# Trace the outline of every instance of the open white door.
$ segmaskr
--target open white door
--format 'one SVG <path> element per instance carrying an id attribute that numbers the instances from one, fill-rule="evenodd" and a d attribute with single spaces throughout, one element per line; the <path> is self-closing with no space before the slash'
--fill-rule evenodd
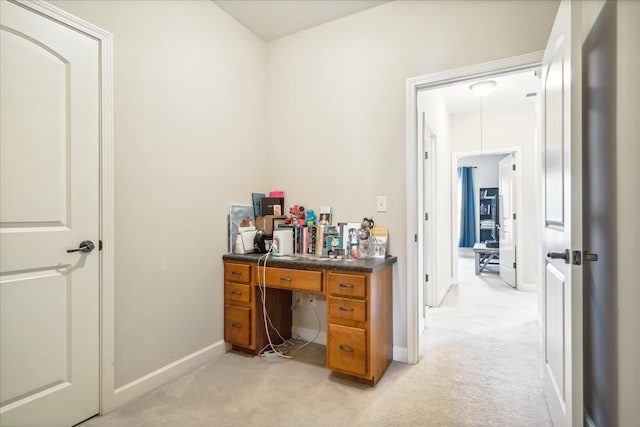
<path id="1" fill-rule="evenodd" d="M 572 18 L 576 18 L 576 7 L 580 7 L 579 3 L 563 0 L 560 5 L 545 52 L 542 71 L 543 103 L 543 137 L 542 152 L 544 185 L 543 189 L 543 249 L 545 254 L 543 277 L 543 369 L 545 395 L 555 427 L 583 425 L 582 378 L 582 294 L 580 268 L 572 266 L 572 248 L 581 249 L 581 213 L 580 161 L 576 161 L 580 155 L 580 74 L 579 45 L 573 49 L 572 41 L 578 44 L 579 40 L 572 38 Z"/>
<path id="2" fill-rule="evenodd" d="M 514 166 L 513 153 L 500 160 L 499 165 L 499 183 L 498 212 L 500 217 L 499 222 L 500 226 L 499 233 L 499 271 L 500 277 L 512 287 L 516 287 L 516 255 L 514 217 L 514 199 L 513 195 L 514 183 Z"/>
<path id="3" fill-rule="evenodd" d="M 0 417 L 2 425 L 73 425 L 99 412 L 99 303 L 100 269 L 98 252 L 100 216 L 100 70 L 99 41 L 23 4 L 1 0 L 0 5 L 0 162 Z M 92 251 L 85 241 L 91 241 L 96 246 Z M 85 250 L 68 253 L 80 246 Z"/>

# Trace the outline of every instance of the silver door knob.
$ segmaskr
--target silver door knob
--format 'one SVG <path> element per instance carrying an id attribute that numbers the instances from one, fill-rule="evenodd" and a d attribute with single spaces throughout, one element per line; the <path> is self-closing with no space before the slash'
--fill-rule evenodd
<path id="1" fill-rule="evenodd" d="M 95 247 L 94 243 L 91 240 L 81 241 L 79 248 L 73 249 L 69 249 L 65 252 L 69 253 L 78 252 L 88 253 L 92 251 Z"/>

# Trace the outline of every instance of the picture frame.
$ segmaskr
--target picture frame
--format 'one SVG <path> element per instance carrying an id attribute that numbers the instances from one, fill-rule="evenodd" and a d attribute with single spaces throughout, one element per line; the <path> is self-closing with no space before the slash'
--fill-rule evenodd
<path id="1" fill-rule="evenodd" d="M 241 231 L 249 231 L 252 227 L 255 231 L 255 217 L 253 204 L 249 205 L 243 204 L 235 204 L 231 203 L 229 212 L 228 249 L 230 253 L 233 253 L 238 234 Z"/>

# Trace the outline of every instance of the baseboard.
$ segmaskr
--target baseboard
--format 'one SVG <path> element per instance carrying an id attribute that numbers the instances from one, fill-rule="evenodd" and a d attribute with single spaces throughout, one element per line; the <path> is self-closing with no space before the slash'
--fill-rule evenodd
<path id="1" fill-rule="evenodd" d="M 537 285 L 533 284 L 523 284 L 518 286 L 517 285 L 517 289 L 521 291 L 534 292 L 538 291 L 537 290 Z"/>
<path id="2" fill-rule="evenodd" d="M 165 384 L 195 369 L 212 360 L 216 357 L 223 354 L 227 351 L 227 347 L 223 341 L 219 341 L 202 349 L 188 355 L 118 388 L 114 392 L 112 410 Z"/>
<path id="3" fill-rule="evenodd" d="M 450 289 L 452 284 L 452 280 L 449 280 L 447 284 L 438 294 L 437 306 L 441 306 L 440 305 L 446 296 Z"/>
<path id="4" fill-rule="evenodd" d="M 316 334 L 316 329 L 312 329 L 293 326 L 291 331 L 293 337 L 298 336 L 307 341 L 312 340 Z M 327 341 L 326 336 L 326 332 L 320 331 L 317 337 L 314 342 L 318 344 L 326 345 Z"/>
<path id="5" fill-rule="evenodd" d="M 399 362 L 408 363 L 408 351 L 406 347 L 400 347 L 394 346 L 393 349 L 393 360 Z"/>

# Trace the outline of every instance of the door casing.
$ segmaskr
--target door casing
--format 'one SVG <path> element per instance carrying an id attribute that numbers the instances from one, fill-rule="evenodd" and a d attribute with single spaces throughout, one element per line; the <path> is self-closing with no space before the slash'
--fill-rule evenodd
<path id="1" fill-rule="evenodd" d="M 99 253 L 100 275 L 100 320 L 100 374 L 100 414 L 106 413 L 113 409 L 114 382 L 114 287 L 115 283 L 114 268 L 115 241 L 114 215 L 114 142 L 113 93 L 113 38 L 112 34 L 67 12 L 41 0 L 7 0 L 28 10 L 45 16 L 86 34 L 98 41 L 100 53 L 100 147 L 99 151 L 100 159 L 100 223 L 99 234 L 102 247 Z"/>
<path id="2" fill-rule="evenodd" d="M 531 53 L 442 72 L 420 76 L 408 79 L 406 85 L 406 126 L 407 130 L 406 151 L 406 186 L 407 190 L 406 223 L 406 252 L 407 256 L 406 271 L 407 357 L 407 363 L 417 363 L 419 359 L 420 339 L 421 333 L 420 324 L 422 301 L 418 296 L 418 286 L 422 286 L 424 278 L 420 274 L 420 254 L 419 247 L 425 247 L 424 236 L 419 232 L 422 228 L 419 222 L 423 220 L 422 204 L 418 200 L 417 194 L 423 194 L 420 169 L 422 160 L 418 135 L 419 118 L 417 100 L 419 91 L 474 80 L 538 68 L 542 65 L 543 51 Z M 438 185 L 446 185 L 450 183 L 440 183 L 436 180 L 432 183 L 434 192 Z M 437 215 L 434 211 L 431 220 L 436 227 Z M 441 274 L 451 268 L 440 268 L 435 274 Z M 440 277 L 430 277 L 436 284 Z M 431 253 L 437 250 L 432 242 Z"/>

